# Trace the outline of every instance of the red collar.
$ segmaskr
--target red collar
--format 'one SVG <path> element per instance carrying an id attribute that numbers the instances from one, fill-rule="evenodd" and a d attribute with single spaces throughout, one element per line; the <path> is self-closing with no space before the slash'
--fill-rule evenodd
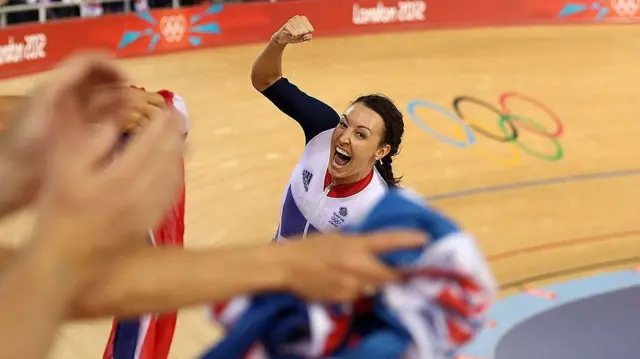
<path id="1" fill-rule="evenodd" d="M 363 190 L 372 180 L 374 171 L 373 170 L 364 178 L 356 182 L 347 184 L 339 185 L 333 185 L 328 194 L 328 197 L 337 198 L 343 198 L 351 196 L 356 194 Z M 331 183 L 331 178 L 329 173 L 327 169 L 324 181 L 324 189 Z"/>

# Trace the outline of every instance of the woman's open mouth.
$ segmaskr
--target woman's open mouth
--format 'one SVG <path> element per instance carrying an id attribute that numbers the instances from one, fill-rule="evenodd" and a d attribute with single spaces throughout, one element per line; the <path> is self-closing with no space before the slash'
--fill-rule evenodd
<path id="1" fill-rule="evenodd" d="M 347 165 L 351 160 L 351 156 L 344 150 L 336 146 L 335 151 L 333 158 L 333 165 L 337 168 L 341 168 Z"/>

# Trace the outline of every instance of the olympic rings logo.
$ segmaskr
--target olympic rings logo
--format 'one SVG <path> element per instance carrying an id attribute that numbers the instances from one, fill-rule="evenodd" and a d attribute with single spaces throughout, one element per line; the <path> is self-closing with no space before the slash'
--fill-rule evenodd
<path id="1" fill-rule="evenodd" d="M 160 21 L 160 31 L 163 36 L 167 41 L 172 43 L 181 41 L 186 31 L 187 21 L 184 15 L 170 15 L 168 16 L 163 16 Z"/>
<path id="2" fill-rule="evenodd" d="M 471 149 L 479 155 L 496 164 L 505 165 L 514 165 L 520 162 L 520 150 L 538 159 L 554 162 L 563 159 L 564 151 L 559 141 L 564 131 L 563 123 L 556 113 L 539 101 L 518 92 L 508 92 L 500 94 L 497 107 L 487 102 L 471 96 L 459 96 L 454 98 L 452 102 L 452 111 L 434 103 L 422 100 L 413 100 L 409 102 L 407 110 L 411 118 L 421 129 L 440 141 L 461 149 Z M 437 112 L 460 125 L 460 135 L 455 138 L 448 137 L 436 131 L 419 117 L 415 111 L 419 106 Z M 464 103 L 477 106 L 495 113 L 497 120 L 497 130 L 490 130 L 467 118 L 461 108 Z M 515 99 L 526 103 L 545 113 L 554 124 L 554 128 L 549 130 L 539 123 L 530 118 L 512 113 L 510 105 Z M 555 149 L 552 153 L 546 153 L 535 149 L 519 140 L 522 132 L 527 132 L 548 139 Z M 486 138 L 510 146 L 510 156 L 497 156 L 477 145 L 476 133 Z"/>
<path id="3" fill-rule="evenodd" d="M 640 0 L 611 0 L 611 6 L 618 15 L 622 17 L 634 17 L 640 8 Z"/>

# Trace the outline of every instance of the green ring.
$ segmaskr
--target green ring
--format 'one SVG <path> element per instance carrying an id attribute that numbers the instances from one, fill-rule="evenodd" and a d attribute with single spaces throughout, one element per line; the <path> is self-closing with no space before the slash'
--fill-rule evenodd
<path id="1" fill-rule="evenodd" d="M 564 154 L 562 146 L 556 138 L 549 138 L 554 144 L 556 148 L 555 154 L 550 155 L 538 152 L 523 144 L 517 138 L 513 141 L 519 148 L 528 154 L 539 159 L 553 162 L 558 161 L 563 158 L 563 154 Z M 500 117 L 499 126 L 505 136 L 509 134 L 507 131 L 506 122 L 516 120 L 527 124 L 535 128 L 543 133 L 548 130 L 538 123 L 532 120 L 518 116 L 508 114 Z"/>

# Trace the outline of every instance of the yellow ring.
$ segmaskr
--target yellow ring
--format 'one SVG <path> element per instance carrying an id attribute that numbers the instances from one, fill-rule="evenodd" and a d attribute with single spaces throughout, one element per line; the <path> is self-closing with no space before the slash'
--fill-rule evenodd
<path id="1" fill-rule="evenodd" d="M 506 157 L 496 156 L 491 154 L 486 150 L 479 146 L 470 146 L 473 150 L 475 154 L 481 157 L 495 165 L 509 167 L 513 167 L 517 165 L 521 162 L 521 158 L 520 153 L 516 145 L 510 143 L 508 146 L 511 150 L 512 154 L 510 157 Z"/>
<path id="2" fill-rule="evenodd" d="M 506 143 L 511 150 L 511 156 L 507 157 L 503 157 L 492 155 L 485 149 L 478 145 L 476 140 L 476 142 L 466 148 L 471 149 L 474 154 L 495 165 L 501 166 L 512 167 L 518 165 L 521 161 L 520 151 L 516 145 L 512 143 Z M 465 133 L 463 132 L 461 127 L 457 127 L 457 132 L 463 136 L 466 137 Z"/>

